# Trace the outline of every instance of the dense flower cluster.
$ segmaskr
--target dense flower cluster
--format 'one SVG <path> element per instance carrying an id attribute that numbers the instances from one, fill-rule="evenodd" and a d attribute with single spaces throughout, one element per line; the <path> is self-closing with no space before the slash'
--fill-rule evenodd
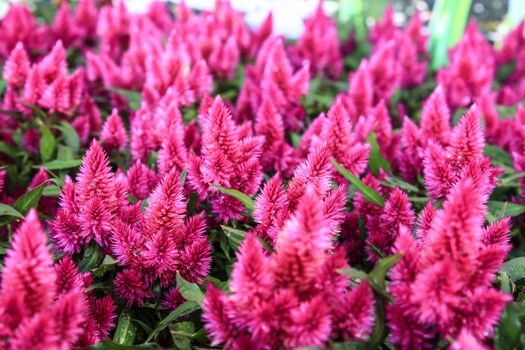
<path id="1" fill-rule="evenodd" d="M 224 343 L 229 348 L 236 349 L 293 348 L 310 345 L 323 346 L 331 336 L 346 340 L 363 339 L 369 334 L 373 324 L 372 314 L 374 305 L 372 293 L 366 283 L 350 290 L 348 279 L 336 271 L 347 266 L 342 250 L 332 251 L 333 228 L 330 217 L 342 213 L 344 202 L 334 205 L 336 213 L 327 214 L 313 186 L 306 187 L 302 201 L 279 233 L 274 252 L 269 256 L 253 235 L 248 235 L 240 249 L 238 260 L 234 265 L 230 285 L 231 295 L 224 294 L 211 284 L 208 288 L 208 294 L 204 302 L 205 319 L 214 343 Z"/>
<path id="2" fill-rule="evenodd" d="M 346 42 L 340 41 L 336 22 L 325 14 L 321 0 L 296 43 L 274 34 L 271 13 L 256 30 L 248 28 L 241 14 L 228 1 L 218 0 L 214 10 L 195 13 L 182 2 L 171 8 L 155 1 L 145 14 L 132 14 L 122 0 L 100 6 L 93 0 L 80 0 L 75 8 L 63 1 L 49 24 L 23 5 L 12 5 L 0 25 L 0 55 L 5 83 L 0 99 L 0 349 L 70 349 L 113 341 L 123 346 L 156 342 L 163 347 L 222 346 L 228 349 L 292 349 L 302 347 L 392 347 L 403 350 L 440 348 L 475 349 L 498 347 L 524 312 L 510 313 L 520 305 L 525 287 L 510 258 L 523 259 L 525 196 L 525 78 L 523 22 L 505 38 L 500 51 L 492 47 L 473 21 L 449 55 L 450 63 L 434 72 L 430 70 L 424 17 L 416 13 L 404 28 L 396 27 L 391 6 L 361 42 L 351 34 Z M 522 340 L 507 338 L 518 349 Z"/>
<path id="3" fill-rule="evenodd" d="M 64 349 L 73 346 L 86 346 L 91 345 L 106 337 L 114 325 L 115 307 L 110 296 L 98 299 L 86 289 L 91 285 L 91 278 L 89 273 L 80 274 L 71 259 L 67 256 L 54 265 L 46 236 L 38 220 L 36 211 L 31 211 L 14 235 L 12 246 L 5 259 L 0 290 L 0 333 L 2 337 L 2 349 L 27 349 L 31 348 Z"/>

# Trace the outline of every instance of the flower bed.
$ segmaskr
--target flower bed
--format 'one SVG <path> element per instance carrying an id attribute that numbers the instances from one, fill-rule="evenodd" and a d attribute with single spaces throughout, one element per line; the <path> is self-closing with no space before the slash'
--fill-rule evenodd
<path id="1" fill-rule="evenodd" d="M 283 349 L 310 348 L 355 349 L 507 349 L 524 347 L 525 214 L 525 23 L 521 23 L 496 50 L 471 22 L 458 44 L 449 51 L 449 65 L 431 72 L 424 23 L 416 13 L 405 28 L 395 27 L 391 10 L 369 32 L 366 40 L 341 38 L 335 21 L 323 13 L 322 6 L 306 21 L 304 34 L 294 43 L 272 34 L 271 14 L 257 30 L 248 30 L 241 15 L 226 2 L 218 2 L 215 11 L 195 14 L 182 3 L 171 11 L 163 3 L 154 3 L 146 14 L 130 14 L 123 3 L 99 7 L 92 0 L 81 0 L 74 9 L 63 3 L 50 18 L 48 8 L 37 8 L 35 14 L 22 5 L 13 5 L 0 24 L 0 59 L 3 63 L 3 85 L 0 110 L 0 349 L 148 349 L 171 348 Z"/>

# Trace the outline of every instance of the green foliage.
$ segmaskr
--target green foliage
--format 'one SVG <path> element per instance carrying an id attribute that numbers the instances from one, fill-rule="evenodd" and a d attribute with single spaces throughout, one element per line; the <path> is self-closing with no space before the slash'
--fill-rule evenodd
<path id="1" fill-rule="evenodd" d="M 334 160 L 332 160 L 332 163 L 340 174 L 342 175 L 353 185 L 361 192 L 365 200 L 380 207 L 383 207 L 385 202 L 384 198 L 372 188 L 366 185 L 357 177 L 351 173 L 347 170 L 341 165 Z"/>
<path id="2" fill-rule="evenodd" d="M 210 184 L 212 187 L 222 193 L 232 197 L 239 200 L 248 210 L 253 211 L 254 206 L 254 202 L 252 198 L 238 190 L 225 188 L 221 186 L 213 184 Z"/>

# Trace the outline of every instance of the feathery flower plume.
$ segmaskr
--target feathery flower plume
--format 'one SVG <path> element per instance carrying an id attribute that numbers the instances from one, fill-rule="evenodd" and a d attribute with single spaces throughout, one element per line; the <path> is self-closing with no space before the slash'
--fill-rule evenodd
<path id="1" fill-rule="evenodd" d="M 375 220 L 369 220 L 367 224 L 368 232 L 368 241 L 369 245 L 367 248 L 369 259 L 374 262 L 379 258 L 377 249 L 386 256 L 391 255 L 401 226 L 405 227 L 406 229 L 411 230 L 414 224 L 415 219 L 415 215 L 413 211 L 407 194 L 396 187 L 390 194 L 386 201 L 381 215 Z"/>
<path id="2" fill-rule="evenodd" d="M 450 122 L 451 116 L 447 104 L 445 95 L 441 86 L 438 86 L 430 96 L 424 103 L 420 120 L 421 130 L 423 135 L 427 140 L 431 140 L 445 146 L 447 145 L 450 137 Z"/>
<path id="3" fill-rule="evenodd" d="M 313 15 L 309 19 L 305 20 L 305 28 L 302 35 L 292 49 L 292 56 L 296 66 L 301 66 L 305 60 L 309 61 L 310 73 L 313 76 L 321 72 L 334 79 L 338 78 L 341 73 L 343 67 L 343 63 L 340 50 L 336 24 L 330 17 L 326 16 L 323 10 L 323 1 L 320 1 Z"/>
<path id="4" fill-rule="evenodd" d="M 431 197 L 435 199 L 445 196 L 449 191 L 455 182 L 466 176 L 470 176 L 483 188 L 483 192 L 488 195 L 496 185 L 498 169 L 491 166 L 489 158 L 483 156 L 485 141 L 481 125 L 479 113 L 479 109 L 474 105 L 461 119 L 451 132 L 448 144 L 445 148 L 431 140 L 424 151 L 423 161 L 425 185 Z"/>
<path id="5" fill-rule="evenodd" d="M 100 139 L 105 149 L 110 150 L 118 150 L 122 151 L 126 148 L 128 141 L 128 137 L 122 120 L 118 113 L 118 109 L 114 109 L 110 115 L 107 119 L 102 128 L 100 136 Z"/>
<path id="6" fill-rule="evenodd" d="M 24 221 L 14 235 L 12 248 L 7 251 L 0 289 L 0 331 L 6 349 L 43 348 L 70 348 L 79 338 L 82 332 L 81 324 L 87 319 L 84 310 L 84 298 L 79 285 L 59 296 L 56 289 L 57 274 L 53 266 L 53 259 L 48 247 L 46 236 L 38 220 L 36 211 L 31 210 Z"/>
<path id="7" fill-rule="evenodd" d="M 482 95 L 490 91 L 494 73 L 494 60 L 492 48 L 484 37 L 479 31 L 475 22 L 470 22 L 466 30 L 465 34 L 457 45 L 450 53 L 450 64 L 445 68 L 439 70 L 437 78 L 438 84 L 444 88 L 450 107 L 454 109 L 468 106 Z"/>
<path id="8" fill-rule="evenodd" d="M 431 225 L 424 236 L 424 244 L 418 245 L 410 235 L 401 234 L 396 244 L 397 250 L 405 253 L 399 265 L 394 268 L 391 275 L 392 283 L 390 288 L 396 302 L 403 311 L 405 317 L 422 330 L 430 326 L 444 337 L 455 337 L 467 331 L 476 341 L 481 342 L 492 335 L 492 330 L 510 297 L 493 288 L 491 284 L 508 250 L 508 220 L 493 225 L 487 229 L 483 229 L 484 215 L 483 205 L 487 198 L 469 176 L 459 181 L 447 196 L 442 209 L 435 214 Z M 403 341 L 399 332 L 406 332 L 398 316 L 391 316 L 391 320 L 394 324 L 392 339 L 399 344 L 408 344 L 402 348 L 411 349 L 410 343 Z M 489 244 L 493 236 L 494 245 Z"/>
<path id="9" fill-rule="evenodd" d="M 349 114 L 344 105 L 341 98 L 338 97 L 328 112 L 324 124 L 323 129 L 319 137 L 319 141 L 326 143 L 334 159 L 355 175 L 361 174 L 365 169 L 368 163 L 369 149 L 368 144 L 364 144 L 356 141 L 356 136 L 353 132 Z"/>
<path id="10" fill-rule="evenodd" d="M 30 63 L 29 58 L 22 42 L 19 42 L 10 54 L 9 57 L 5 63 L 3 71 L 3 76 L 7 83 L 7 85 L 14 89 L 18 89 L 22 87 L 25 83 L 28 77 L 30 69 Z"/>
<path id="11" fill-rule="evenodd" d="M 401 78 L 399 66 L 398 67 L 395 51 L 395 41 L 388 41 L 390 42 L 381 43 L 371 55 L 368 66 L 372 80 L 374 96 L 374 102 L 376 103 L 382 100 L 388 101 L 392 97 L 400 83 L 400 78 Z"/>
<path id="12" fill-rule="evenodd" d="M 149 168 L 144 164 L 138 161 L 131 166 L 126 174 L 127 184 L 127 192 L 131 195 L 135 196 L 137 199 L 142 200 L 147 198 L 156 186 L 158 181 L 158 177 L 155 171 Z"/>
<path id="13" fill-rule="evenodd" d="M 226 222 L 230 219 L 238 219 L 242 218 L 243 207 L 239 201 L 223 194 L 212 188 L 211 184 L 240 190 L 250 196 L 255 194 L 262 179 L 261 165 L 259 159 L 261 154 L 262 138 L 256 137 L 243 137 L 235 123 L 229 110 L 221 99 L 217 97 L 209 109 L 201 118 L 202 136 L 202 148 L 200 157 L 195 156 L 190 161 L 190 166 L 188 170 L 189 179 L 193 187 L 198 191 L 201 198 L 209 198 L 218 221 Z"/>
<path id="14" fill-rule="evenodd" d="M 204 302 L 206 327 L 214 344 L 224 343 L 227 348 L 240 348 L 254 343 L 261 348 L 281 348 L 290 349 L 303 346 L 324 346 L 331 335 L 339 335 L 346 340 L 366 338 L 372 327 L 373 319 L 371 315 L 374 305 L 372 293 L 366 284 L 350 290 L 347 279 L 337 273 L 337 269 L 348 266 L 340 250 L 332 255 L 332 231 L 324 225 L 325 219 L 320 199 L 314 191 L 310 185 L 295 213 L 285 224 L 283 230 L 279 233 L 273 254 L 268 255 L 253 234 L 249 234 L 243 243 L 237 256 L 238 260 L 233 267 L 230 296 L 210 284 Z"/>
<path id="15" fill-rule="evenodd" d="M 355 109 L 355 115 L 352 116 L 352 120 L 357 120 L 360 116 L 364 116 L 368 115 L 369 111 L 372 107 L 374 103 L 374 90 L 373 79 L 368 60 L 362 60 L 356 72 L 349 75 L 349 88 L 348 95 Z"/>

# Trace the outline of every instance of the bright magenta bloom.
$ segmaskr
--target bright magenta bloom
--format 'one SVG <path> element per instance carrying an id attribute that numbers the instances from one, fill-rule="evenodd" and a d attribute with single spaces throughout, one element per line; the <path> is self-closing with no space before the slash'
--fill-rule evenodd
<path id="1" fill-rule="evenodd" d="M 438 84 L 444 87 L 448 102 L 452 108 L 456 108 L 467 107 L 485 93 L 489 92 L 491 88 L 494 72 L 494 56 L 492 48 L 484 37 L 479 31 L 475 22 L 471 22 L 461 40 L 450 53 L 450 64 L 438 72 Z"/>
<path id="2" fill-rule="evenodd" d="M 326 15 L 323 10 L 323 2 L 320 1 L 312 17 L 306 20 L 304 32 L 292 49 L 291 55 L 296 66 L 301 66 L 305 60 L 309 61 L 310 73 L 313 76 L 319 73 L 323 73 L 331 78 L 337 79 L 340 75 L 343 67 L 343 63 L 340 50 L 337 28 L 335 21 Z"/>
<path id="3" fill-rule="evenodd" d="M 204 303 L 206 325 L 214 344 L 224 343 L 227 348 L 240 349 L 250 345 L 253 349 L 276 348 L 290 349 L 303 346 L 324 346 L 331 335 L 347 340 L 366 338 L 373 324 L 372 312 L 374 304 L 371 292 L 366 283 L 350 290 L 347 278 L 335 272 L 340 268 L 348 266 L 340 249 L 332 253 L 332 230 L 325 223 L 326 218 L 319 198 L 309 186 L 295 213 L 285 224 L 283 230 L 279 233 L 273 254 L 267 254 L 253 235 L 248 235 L 240 249 L 237 262 L 234 266 L 230 285 L 231 295 L 226 295 L 210 283 Z"/>
<path id="4" fill-rule="evenodd" d="M 128 137 L 122 120 L 118 113 L 118 109 L 113 109 L 112 113 L 108 117 L 106 121 L 101 130 L 100 138 L 104 147 L 108 150 L 112 150 L 114 149 L 122 151 L 126 148 L 128 141 Z"/>
<path id="5" fill-rule="evenodd" d="M 217 97 L 204 115 L 201 115 L 200 122 L 202 129 L 202 146 L 201 155 L 191 158 L 188 173 L 191 184 L 198 192 L 202 199 L 209 198 L 212 205 L 213 212 L 217 214 L 217 221 L 226 222 L 230 219 L 242 219 L 243 206 L 239 201 L 229 196 L 220 193 L 211 187 L 212 184 L 240 190 L 248 195 L 254 195 L 258 189 L 262 178 L 262 171 L 260 161 L 262 138 L 243 135 L 235 123 L 229 110 L 221 99 Z"/>
<path id="6" fill-rule="evenodd" d="M 32 210 L 14 235 L 12 248 L 8 250 L 3 271 L 0 292 L 0 330 L 3 340 L 3 349 L 14 349 L 44 348 L 49 349 L 68 349 L 78 344 L 90 345 L 107 336 L 108 331 L 113 327 L 114 309 L 111 299 L 102 299 L 96 300 L 84 291 L 86 287 L 71 260 L 66 258 L 53 267 L 53 259 L 46 242 L 46 236 L 38 220 L 36 211 Z M 84 328 L 85 322 L 98 324 L 97 329 Z M 94 306 L 93 310 L 88 304 L 92 302 Z M 91 340 L 83 343 L 84 338 Z M 104 307 L 96 306 L 104 303 Z"/>
<path id="7" fill-rule="evenodd" d="M 392 339 L 403 349 L 425 348 L 425 339 L 431 338 L 432 334 L 439 333 L 443 336 L 457 337 L 466 332 L 474 339 L 480 342 L 492 335 L 492 329 L 497 322 L 506 303 L 511 298 L 492 287 L 491 283 L 510 248 L 509 239 L 509 221 L 505 220 L 493 224 L 486 229 L 482 227 L 484 221 L 486 196 L 471 177 L 466 177 L 454 186 L 446 198 L 442 209 L 433 214 L 423 214 L 420 226 L 425 232 L 417 235 L 425 240 L 419 245 L 403 226 L 396 244 L 396 249 L 405 254 L 400 263 L 394 267 L 391 274 L 392 282 L 390 289 L 395 301 L 389 318 L 392 325 Z M 486 172 L 481 176 L 490 177 L 490 172 Z"/>

